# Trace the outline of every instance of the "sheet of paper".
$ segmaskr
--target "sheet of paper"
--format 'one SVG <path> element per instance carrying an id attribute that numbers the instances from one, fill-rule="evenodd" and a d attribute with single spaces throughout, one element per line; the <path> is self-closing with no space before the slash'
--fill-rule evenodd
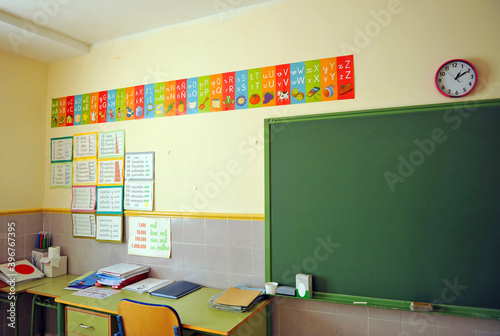
<path id="1" fill-rule="evenodd" d="M 123 214 L 123 187 L 119 186 L 117 187 L 97 187 L 97 204 L 96 211 L 97 213 L 116 214 Z"/>
<path id="2" fill-rule="evenodd" d="M 93 132 L 91 133 L 75 134 L 73 143 L 74 147 L 73 153 L 74 159 L 85 158 L 96 158 L 97 154 L 97 132 Z"/>
<path id="3" fill-rule="evenodd" d="M 120 292 L 120 290 L 93 286 L 76 292 L 71 295 L 74 295 L 81 296 L 89 298 L 102 299 L 106 298 L 112 295 Z"/>
<path id="4" fill-rule="evenodd" d="M 72 194 L 71 211 L 74 212 L 94 212 L 96 204 L 96 186 L 73 186 L 72 190 Z"/>
<path id="5" fill-rule="evenodd" d="M 95 220 L 95 214 L 81 213 L 82 214 L 76 213 L 72 213 L 73 229 L 73 237 L 89 237 L 94 238 L 95 236 L 96 225 Z"/>
<path id="6" fill-rule="evenodd" d="M 120 215 L 96 215 L 96 240 L 105 241 L 118 242 L 122 243 L 123 223 L 123 217 Z"/>
<path id="7" fill-rule="evenodd" d="M 51 167 L 50 188 L 70 188 L 72 185 L 72 174 L 73 166 L 71 162 L 67 163 L 51 163 Z"/>
<path id="8" fill-rule="evenodd" d="M 98 185 L 123 185 L 123 158 L 117 159 L 106 159 L 98 161 Z"/>
<path id="9" fill-rule="evenodd" d="M 73 185 L 93 185 L 97 184 L 96 162 L 97 161 L 94 159 L 89 160 L 73 161 Z"/>
<path id="10" fill-rule="evenodd" d="M 124 209 L 129 210 L 134 210 L 153 211 L 153 194 L 154 181 L 126 181 L 124 189 Z"/>
<path id="11" fill-rule="evenodd" d="M 119 130 L 117 131 L 99 132 L 98 141 L 98 155 L 99 159 L 108 158 L 113 158 L 124 157 L 125 131 L 123 130 Z"/>
<path id="12" fill-rule="evenodd" d="M 129 219 L 128 254 L 156 257 L 170 258 L 171 254 L 171 225 L 170 218 L 139 217 L 131 216 Z"/>
<path id="13" fill-rule="evenodd" d="M 51 138 L 51 163 L 58 162 L 68 162 L 72 161 L 73 157 L 73 137 L 65 137 L 61 138 Z"/>
<path id="14" fill-rule="evenodd" d="M 154 152 L 137 152 L 133 153 L 125 153 L 125 180 L 147 180 L 152 181 L 154 178 Z"/>

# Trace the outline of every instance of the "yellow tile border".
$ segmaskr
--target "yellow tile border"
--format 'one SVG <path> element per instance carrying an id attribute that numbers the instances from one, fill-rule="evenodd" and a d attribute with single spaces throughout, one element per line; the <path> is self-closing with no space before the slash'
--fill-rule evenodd
<path id="1" fill-rule="evenodd" d="M 0 215 L 11 215 L 30 214 L 39 213 L 43 212 L 44 209 L 42 208 L 35 208 L 31 209 L 22 209 L 8 210 L 4 210 L 0 211 Z"/>
<path id="2" fill-rule="evenodd" d="M 214 213 L 192 212 L 159 211 L 142 211 L 124 210 L 124 216 L 168 217 L 169 218 L 187 218 L 233 220 L 255 220 L 262 221 L 266 218 L 264 214 L 253 214 L 247 213 L 243 214 L 235 213 Z M 38 213 L 60 213 L 71 214 L 70 209 L 60 208 L 36 208 L 32 209 L 1 210 L 0 211 L 0 216 L 7 215 L 31 214 Z"/>

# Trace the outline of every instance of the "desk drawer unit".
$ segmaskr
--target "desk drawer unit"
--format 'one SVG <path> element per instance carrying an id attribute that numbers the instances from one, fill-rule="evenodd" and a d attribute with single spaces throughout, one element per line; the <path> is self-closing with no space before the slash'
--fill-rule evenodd
<path id="1" fill-rule="evenodd" d="M 113 335 L 117 330 L 116 322 L 110 315 L 86 310 L 70 307 L 66 307 L 66 335 L 79 335 L 90 336 Z"/>

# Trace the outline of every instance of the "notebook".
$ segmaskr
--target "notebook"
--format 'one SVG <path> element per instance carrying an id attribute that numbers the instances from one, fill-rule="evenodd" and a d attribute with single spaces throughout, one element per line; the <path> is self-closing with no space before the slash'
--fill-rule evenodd
<path id="1" fill-rule="evenodd" d="M 201 285 L 197 284 L 187 281 L 177 281 L 173 283 L 164 287 L 162 287 L 150 293 L 152 295 L 164 297 L 174 299 L 178 299 L 203 287 Z"/>

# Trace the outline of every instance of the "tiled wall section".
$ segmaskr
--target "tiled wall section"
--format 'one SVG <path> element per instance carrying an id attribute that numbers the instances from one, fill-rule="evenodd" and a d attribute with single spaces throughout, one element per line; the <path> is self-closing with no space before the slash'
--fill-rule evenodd
<path id="1" fill-rule="evenodd" d="M 44 229 L 52 233 L 52 245 L 61 245 L 61 253 L 68 256 L 68 271 L 72 274 L 82 274 L 86 272 L 121 262 L 142 264 L 150 266 L 150 276 L 176 280 L 189 280 L 209 287 L 222 288 L 242 284 L 250 286 L 263 288 L 264 284 L 265 257 L 264 250 L 264 221 L 216 219 L 194 218 L 171 218 L 172 238 L 172 255 L 171 259 L 128 255 L 127 251 L 128 229 L 128 218 L 127 216 L 123 244 L 101 243 L 90 239 L 72 238 L 71 214 L 67 213 L 45 213 L 44 220 Z"/>
<path id="2" fill-rule="evenodd" d="M 71 217 L 69 213 L 43 213 L 0 216 L 0 259 L 3 263 L 7 259 L 6 230 L 8 221 L 16 221 L 16 254 L 18 259 L 29 258 L 37 233 L 43 229 L 52 232 L 53 245 L 61 245 L 63 255 L 68 255 L 68 269 L 70 274 L 80 274 L 119 262 L 139 263 L 151 266 L 150 276 L 173 279 L 187 279 L 210 287 L 223 288 L 240 284 L 244 284 L 255 287 L 263 287 L 265 267 L 264 252 L 264 221 L 215 219 L 181 218 L 172 218 L 172 236 L 173 246 L 171 259 L 151 258 L 127 255 L 127 244 L 98 243 L 92 240 L 73 238 L 71 232 Z M 289 298 L 274 298 L 272 312 L 273 336 L 307 336 L 311 335 L 374 336 L 500 336 L 500 321 L 455 317 L 444 315 L 424 314 L 363 307 Z M 4 314 L 1 314 L 0 334 L 7 335 L 13 333 L 6 325 Z M 54 334 L 55 326 L 55 315 L 48 319 L 46 326 Z M 21 324 L 26 325 L 29 317 L 29 310 L 21 315 Z M 128 241 L 126 228 L 124 234 L 124 242 Z"/>
<path id="3" fill-rule="evenodd" d="M 433 314 L 373 308 L 300 299 L 280 298 L 273 303 L 273 336 L 293 336 L 316 335 L 341 336 L 496 336 L 500 335 L 500 321 Z"/>
<path id="4" fill-rule="evenodd" d="M 35 244 L 37 234 L 43 230 L 43 215 L 42 211 L 36 212 L 29 211 L 28 213 L 24 212 L 12 214 L 4 214 L 0 215 L 0 263 L 4 263 L 8 262 L 8 253 L 14 251 L 16 260 L 31 259 L 31 251 Z M 29 294 L 24 294 L 20 296 L 18 303 L 19 307 L 18 323 L 19 331 L 19 335 L 29 335 L 30 331 L 31 311 L 31 302 L 32 296 Z M 10 321 L 6 318 L 11 315 L 7 311 L 9 308 L 9 304 L 0 302 L 0 334 L 5 336 L 14 335 L 14 329 L 9 326 Z M 40 312 L 39 306 L 36 310 L 38 317 Z M 8 227 L 15 229 L 10 231 L 9 235 Z M 40 331 L 38 326 L 36 332 Z M 9 225 L 9 223 L 14 223 L 14 225 Z M 8 250 L 9 247 L 14 250 Z M 10 236 L 11 240 L 7 240 Z"/>

